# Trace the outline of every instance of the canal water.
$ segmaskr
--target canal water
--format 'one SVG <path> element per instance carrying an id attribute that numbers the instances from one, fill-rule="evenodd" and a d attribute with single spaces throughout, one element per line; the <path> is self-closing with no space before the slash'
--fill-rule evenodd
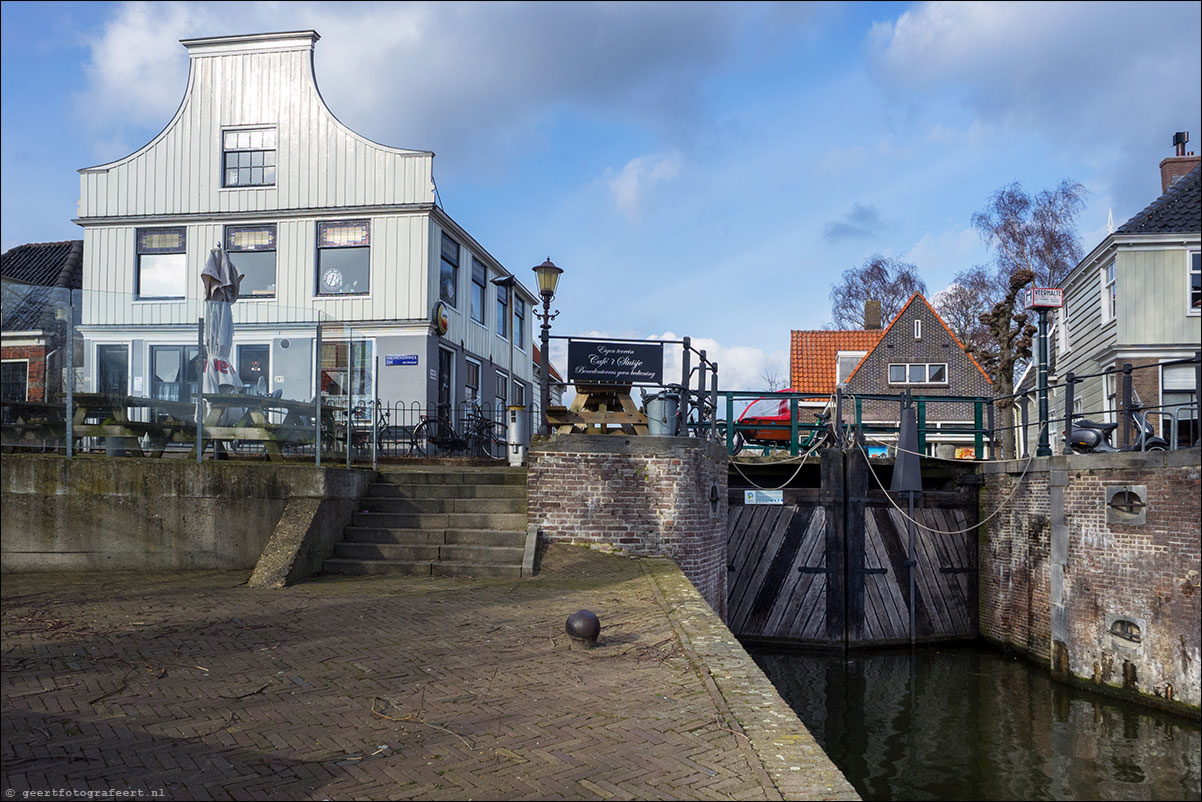
<path id="1" fill-rule="evenodd" d="M 1189 721 L 1065 686 L 1025 661 L 981 647 L 927 648 L 916 650 L 843 655 L 753 652 L 753 657 L 864 800 L 1196 800 L 1202 797 L 1202 731 Z"/>

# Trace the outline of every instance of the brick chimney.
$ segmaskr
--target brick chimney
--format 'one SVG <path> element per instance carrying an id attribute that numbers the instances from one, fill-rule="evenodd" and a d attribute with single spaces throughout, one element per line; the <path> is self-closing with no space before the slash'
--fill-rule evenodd
<path id="1" fill-rule="evenodd" d="M 1186 153 L 1185 146 L 1189 139 L 1189 132 L 1176 132 L 1173 138 L 1173 143 L 1175 147 L 1175 155 L 1164 159 L 1160 164 L 1162 183 L 1162 194 L 1176 181 L 1190 172 L 1197 167 L 1202 159 L 1193 152 Z"/>
<path id="2" fill-rule="evenodd" d="M 864 330 L 881 330 L 881 301 L 875 300 L 866 300 L 864 315 Z"/>

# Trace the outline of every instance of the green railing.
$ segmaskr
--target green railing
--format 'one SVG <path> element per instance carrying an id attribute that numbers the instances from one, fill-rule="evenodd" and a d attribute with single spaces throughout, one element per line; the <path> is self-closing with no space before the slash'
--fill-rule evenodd
<path id="1" fill-rule="evenodd" d="M 918 451 L 925 453 L 929 437 L 940 435 L 971 436 L 975 459 L 985 459 L 987 445 L 992 445 L 993 407 L 990 398 L 974 396 L 923 396 L 908 394 L 833 395 L 787 392 L 766 393 L 762 391 L 725 391 L 718 394 L 725 397 L 725 441 L 729 453 L 735 453 L 739 437 L 751 448 L 787 450 L 792 457 L 809 450 L 830 430 L 835 443 L 846 443 L 852 436 L 860 435 L 870 442 L 880 436 L 898 436 L 898 423 L 865 422 L 864 412 L 865 402 L 882 402 L 896 405 L 898 421 L 902 406 L 909 404 L 915 408 L 918 434 Z M 789 413 L 787 422 L 749 423 L 738 421 L 750 404 L 761 400 L 786 403 Z M 928 419 L 928 410 L 934 411 L 949 404 L 972 405 L 972 423 L 950 428 L 941 424 L 947 416 L 935 414 L 932 421 Z M 830 423 L 819 422 L 813 414 L 826 410 Z M 807 421 L 801 419 L 801 412 L 806 412 Z"/>

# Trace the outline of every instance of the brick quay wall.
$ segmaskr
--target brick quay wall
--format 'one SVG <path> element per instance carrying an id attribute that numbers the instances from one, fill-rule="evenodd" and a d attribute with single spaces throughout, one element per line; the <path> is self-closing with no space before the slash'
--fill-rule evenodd
<path id="1" fill-rule="evenodd" d="M 529 452 L 528 503 L 529 524 L 538 528 L 544 540 L 588 545 L 599 550 L 635 556 L 659 556 L 672 558 L 718 615 L 725 620 L 726 600 L 727 456 L 721 445 L 694 438 L 660 437 L 629 437 L 617 435 L 563 435 L 552 438 L 535 438 Z"/>
<path id="2" fill-rule="evenodd" d="M 1173 452 L 1062 456 L 1034 459 L 1023 477 L 1024 460 L 984 464 L 980 508 L 981 520 L 1000 507 L 1004 509 L 979 532 L 979 628 L 983 638 L 1018 650 L 1065 678 L 1197 716 L 1200 702 L 1202 595 L 1199 586 L 1202 501 L 1199 448 Z"/>

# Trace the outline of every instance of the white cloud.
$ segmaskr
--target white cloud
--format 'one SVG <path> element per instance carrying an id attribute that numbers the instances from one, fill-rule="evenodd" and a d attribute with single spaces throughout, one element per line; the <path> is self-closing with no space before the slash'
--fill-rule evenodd
<path id="1" fill-rule="evenodd" d="M 609 180 L 609 184 L 615 205 L 624 216 L 633 223 L 637 223 L 640 219 L 644 201 L 648 193 L 660 182 L 674 178 L 679 174 L 682 162 L 679 154 L 675 153 L 662 157 L 639 156 L 629 161 L 618 175 Z"/>
<path id="2" fill-rule="evenodd" d="M 1104 153 L 1115 161 L 1109 167 L 1119 196 L 1136 211 L 1148 202 L 1159 159 L 1168 154 L 1170 137 L 1175 130 L 1198 130 L 1202 109 L 1202 40 L 1197 36 L 1202 17 L 1198 3 L 1009 3 L 927 2 L 908 9 L 893 22 L 875 23 L 868 37 L 869 56 L 879 82 L 904 104 L 925 93 L 959 92 L 982 121 L 1002 127 L 994 137 L 1040 132 L 1064 151 Z"/>
<path id="3" fill-rule="evenodd" d="M 316 50 L 316 74 L 331 110 L 353 129 L 392 146 L 435 149 L 459 170 L 501 164 L 497 150 L 529 148 L 533 131 L 559 110 L 599 111 L 686 136 L 698 116 L 700 84 L 734 56 L 739 26 L 734 4 L 702 4 L 685 8 L 673 4 L 341 3 L 162 3 L 123 3 L 88 43 L 87 85 L 78 97 L 78 110 L 91 129 L 110 140 L 131 126 L 164 126 L 177 106 L 184 90 L 189 60 L 178 39 L 273 30 L 316 29 L 323 37 Z"/>

